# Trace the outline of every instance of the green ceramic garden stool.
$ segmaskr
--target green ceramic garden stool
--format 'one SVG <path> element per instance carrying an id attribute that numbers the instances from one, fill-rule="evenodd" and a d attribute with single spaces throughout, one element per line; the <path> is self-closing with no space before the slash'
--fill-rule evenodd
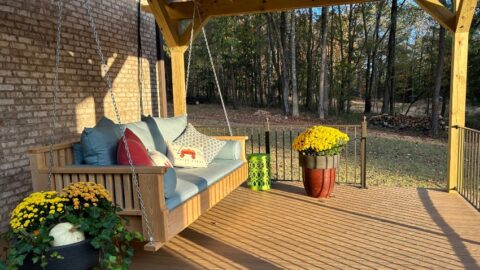
<path id="1" fill-rule="evenodd" d="M 270 156 L 267 154 L 257 153 L 255 154 L 250 154 L 248 157 L 248 166 L 249 170 L 248 175 L 248 180 L 247 184 L 250 189 L 255 190 L 270 190 L 271 185 L 270 174 Z"/>

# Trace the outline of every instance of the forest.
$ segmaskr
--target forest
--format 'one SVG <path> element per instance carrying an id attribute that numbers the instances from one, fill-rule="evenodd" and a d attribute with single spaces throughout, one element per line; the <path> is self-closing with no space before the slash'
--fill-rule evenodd
<path id="1" fill-rule="evenodd" d="M 448 115 L 451 45 L 451 35 L 411 0 L 391 0 L 362 4 L 356 4 L 236 17 L 215 18 L 205 27 L 219 81 L 226 103 L 234 108 L 241 106 L 282 108 L 284 115 L 296 117 L 302 112 L 315 113 L 321 120 L 330 114 L 347 114 L 352 112 L 352 102 L 361 101 L 361 114 L 409 115 L 412 104 L 423 103 L 422 114 L 431 118 L 433 134 L 438 133 L 438 119 Z M 211 102 L 219 99 L 203 36 L 199 35 L 193 43 L 187 97 Z M 468 73 L 468 103 L 473 106 L 480 104 L 480 13 L 477 8 L 471 30 Z"/>

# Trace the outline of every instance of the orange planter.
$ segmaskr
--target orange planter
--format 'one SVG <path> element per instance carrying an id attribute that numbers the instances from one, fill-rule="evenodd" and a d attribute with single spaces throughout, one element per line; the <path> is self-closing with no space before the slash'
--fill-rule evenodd
<path id="1" fill-rule="evenodd" d="M 335 168 L 325 169 L 317 169 L 303 168 L 303 182 L 305 190 L 308 196 L 319 198 L 329 198 L 334 190 L 336 170 Z"/>
<path id="2" fill-rule="evenodd" d="M 303 182 L 305 190 L 308 196 L 319 198 L 329 198 L 333 192 L 335 183 L 336 169 L 338 166 L 339 156 L 325 157 L 327 156 L 312 156 L 300 155 L 300 165 L 302 166 L 302 170 Z"/>

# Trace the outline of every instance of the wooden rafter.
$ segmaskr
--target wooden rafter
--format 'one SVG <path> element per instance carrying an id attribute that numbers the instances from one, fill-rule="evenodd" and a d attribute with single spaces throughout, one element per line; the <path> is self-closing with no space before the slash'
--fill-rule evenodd
<path id="1" fill-rule="evenodd" d="M 148 0 L 149 5 L 150 9 L 154 15 L 155 19 L 161 30 L 165 40 L 166 44 L 170 47 L 175 47 L 179 45 L 178 24 L 178 20 L 172 20 L 168 13 L 166 9 L 166 2 L 163 0 Z"/>
<path id="2" fill-rule="evenodd" d="M 417 4 L 421 7 L 428 13 L 441 25 L 446 29 L 451 32 L 455 32 L 455 24 L 456 26 L 455 18 L 455 14 L 446 7 L 438 0 L 416 0 Z"/>
<path id="3" fill-rule="evenodd" d="M 477 0 L 461 0 L 459 4 L 459 7 L 457 11 L 456 20 L 456 32 L 469 32 L 471 24 L 477 4 Z"/>

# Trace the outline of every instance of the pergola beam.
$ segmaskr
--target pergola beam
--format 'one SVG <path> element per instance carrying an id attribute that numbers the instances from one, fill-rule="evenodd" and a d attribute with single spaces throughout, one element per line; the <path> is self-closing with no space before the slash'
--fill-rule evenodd
<path id="1" fill-rule="evenodd" d="M 166 9 L 166 4 L 164 0 L 148 0 L 149 6 L 162 33 L 166 44 L 170 48 L 174 47 L 179 46 L 178 23 L 178 21 L 172 20 L 168 13 Z"/>
<path id="2" fill-rule="evenodd" d="M 446 7 L 438 0 L 416 0 L 417 4 L 433 17 L 436 21 L 446 29 L 451 32 L 455 32 L 455 27 L 456 23 L 455 18 L 455 14 Z"/>
<path id="3" fill-rule="evenodd" d="M 228 16 L 249 14 L 258 13 L 284 11 L 305 8 L 350 4 L 372 2 L 372 0 L 248 0 L 250 1 L 242 0 L 205 0 L 201 2 L 201 6 L 200 8 L 203 14 L 214 17 L 221 16 Z"/>
<path id="4" fill-rule="evenodd" d="M 457 13 L 456 20 L 456 32 L 469 32 L 477 3 L 477 1 L 469 0 L 464 0 L 460 1 L 459 6 Z"/>

